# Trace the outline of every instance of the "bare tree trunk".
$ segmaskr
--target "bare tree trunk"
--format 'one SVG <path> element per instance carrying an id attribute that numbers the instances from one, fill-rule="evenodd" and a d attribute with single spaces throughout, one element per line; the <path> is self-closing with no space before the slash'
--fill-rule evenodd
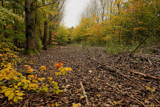
<path id="1" fill-rule="evenodd" d="M 14 35 L 15 33 L 14 38 L 14 45 L 18 47 L 18 41 L 16 36 L 17 32 L 16 33 L 17 27 L 15 23 L 14 26 L 13 25 L 14 29 L 13 27 L 14 31 Z M 17 14 L 16 13 L 16 11 L 15 7 L 17 6 L 15 2 L 13 5 L 13 13 Z M 14 20 L 16 24 L 16 22 L 15 17 Z"/>
<path id="2" fill-rule="evenodd" d="M 47 50 L 47 36 L 48 26 L 48 22 L 46 20 L 44 23 L 44 30 L 43 43 L 42 41 L 43 45 L 43 49 L 46 50 Z"/>
<path id="3" fill-rule="evenodd" d="M 44 30 L 43 43 L 42 41 L 43 45 L 43 49 L 46 50 L 47 50 L 47 37 L 48 27 L 48 23 L 46 18 L 47 18 L 45 13 L 45 18 L 46 20 L 44 22 Z M 42 3 L 44 6 L 45 4 L 45 0 L 43 0 Z"/>
<path id="4" fill-rule="evenodd" d="M 49 28 L 49 36 L 48 45 L 51 45 L 52 39 L 52 25 L 50 25 Z"/>
<path id="5" fill-rule="evenodd" d="M 2 32 L 2 35 L 6 38 L 8 38 L 8 36 L 7 36 L 5 31 L 6 29 L 5 25 L 2 25 L 2 30 L 3 28 L 4 32 Z M 4 7 L 4 0 L 1 0 L 2 7 Z"/>
<path id="6" fill-rule="evenodd" d="M 30 55 L 35 53 L 36 51 L 35 43 L 34 28 L 34 12 L 33 1 L 35 0 L 25 0 L 25 7 L 26 21 L 26 51 L 25 49 L 26 53 L 26 54 Z"/>

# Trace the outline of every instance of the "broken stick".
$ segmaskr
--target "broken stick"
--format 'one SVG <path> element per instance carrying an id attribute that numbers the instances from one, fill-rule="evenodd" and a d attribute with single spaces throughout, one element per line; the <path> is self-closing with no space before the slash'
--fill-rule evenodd
<path id="1" fill-rule="evenodd" d="M 83 93 L 84 96 L 86 100 L 87 105 L 89 105 L 88 97 L 87 97 L 84 87 L 82 83 L 82 80 L 80 83 Z"/>

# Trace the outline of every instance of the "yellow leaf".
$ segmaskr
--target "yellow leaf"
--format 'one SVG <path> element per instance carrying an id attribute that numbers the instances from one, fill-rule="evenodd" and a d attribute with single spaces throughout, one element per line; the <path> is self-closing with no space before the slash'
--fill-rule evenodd
<path id="1" fill-rule="evenodd" d="M 16 102 L 18 102 L 18 97 L 16 97 L 18 96 L 14 97 L 13 101 Z"/>
<path id="2" fill-rule="evenodd" d="M 19 86 L 21 85 L 21 82 L 20 82 L 16 85 Z"/>
<path id="3" fill-rule="evenodd" d="M 23 88 L 24 89 L 25 89 L 30 85 L 26 84 L 25 84 Z"/>
<path id="4" fill-rule="evenodd" d="M 6 81 L 7 80 L 11 79 L 9 77 L 5 77 Z"/>
<path id="5" fill-rule="evenodd" d="M 143 80 L 144 80 L 144 78 L 140 78 Z"/>
<path id="6" fill-rule="evenodd" d="M 155 89 L 151 89 L 152 92 L 155 92 Z"/>
<path id="7" fill-rule="evenodd" d="M 0 54 L 0 57 L 4 56 L 2 55 L 4 54 Z"/>
<path id="8" fill-rule="evenodd" d="M 46 70 L 46 66 L 41 66 L 40 68 L 41 70 L 39 71 L 43 71 Z"/>
<path id="9" fill-rule="evenodd" d="M 112 102 L 115 104 L 118 102 L 114 101 Z"/>
<path id="10" fill-rule="evenodd" d="M 21 93 L 16 93 L 16 95 L 21 96 L 25 95 L 24 94 L 20 92 Z"/>
<path id="11" fill-rule="evenodd" d="M 42 81 L 46 79 L 44 78 L 38 78 L 38 80 L 42 82 Z"/>
<path id="12" fill-rule="evenodd" d="M 52 81 L 50 80 L 54 79 L 52 77 L 48 77 L 48 80 Z"/>
<path id="13" fill-rule="evenodd" d="M 18 77 L 16 76 L 12 78 L 15 80 L 18 80 Z"/>
<path id="14" fill-rule="evenodd" d="M 11 91 L 6 91 L 5 94 L 6 97 L 10 95 L 11 93 Z"/>
<path id="15" fill-rule="evenodd" d="M 55 73 L 56 78 L 59 74 L 58 72 L 55 72 Z"/>
<path id="16" fill-rule="evenodd" d="M 17 93 L 21 91 L 19 90 L 14 91 Z"/>
<path id="17" fill-rule="evenodd" d="M 11 99 L 13 99 L 14 95 L 14 93 L 11 93 L 8 97 L 9 102 Z"/>
<path id="18" fill-rule="evenodd" d="M 28 65 L 24 65 L 24 67 L 28 67 Z"/>
<path id="19" fill-rule="evenodd" d="M 79 107 L 79 104 L 73 103 L 72 102 L 72 107 Z"/>
<path id="20" fill-rule="evenodd" d="M 145 88 L 148 90 L 152 89 L 148 86 Z"/>
<path id="21" fill-rule="evenodd" d="M 102 96 L 100 95 L 102 94 L 97 94 L 98 97 Z"/>
<path id="22" fill-rule="evenodd" d="M 55 106 L 58 107 L 58 103 L 56 101 Z"/>
<path id="23" fill-rule="evenodd" d="M 63 68 L 67 71 L 72 71 L 72 69 L 67 67 Z"/>
<path id="24" fill-rule="evenodd" d="M 24 98 L 21 97 L 16 97 L 21 100 L 22 99 Z"/>

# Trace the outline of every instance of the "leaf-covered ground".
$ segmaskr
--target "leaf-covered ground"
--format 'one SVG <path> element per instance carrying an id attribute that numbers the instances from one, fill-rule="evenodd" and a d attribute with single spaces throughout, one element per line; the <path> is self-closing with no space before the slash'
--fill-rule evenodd
<path id="1" fill-rule="evenodd" d="M 64 92 L 58 95 L 54 95 L 47 93 L 27 93 L 22 101 L 17 104 L 17 106 L 51 106 L 70 107 L 74 105 L 76 107 L 77 105 L 86 107 L 87 105 L 86 99 L 81 86 L 79 82 L 82 82 L 89 102 L 89 106 L 105 107 L 112 106 L 136 106 L 134 107 L 141 106 L 156 106 L 160 105 L 160 60 L 160 55 L 158 54 L 148 55 L 144 54 L 140 55 L 136 55 L 133 57 L 129 57 L 128 54 L 108 55 L 105 52 L 104 48 L 96 47 L 89 48 L 85 48 L 70 46 L 64 46 L 62 47 L 56 47 L 49 49 L 46 51 L 42 51 L 40 55 L 28 57 L 26 59 L 19 67 L 18 69 L 22 69 L 24 64 L 29 64 L 33 68 L 38 70 L 42 66 L 46 66 L 47 70 L 43 73 L 39 72 L 35 72 L 39 77 L 43 76 L 47 77 L 49 76 L 53 76 L 55 81 L 59 82 L 60 89 L 64 90 Z M 69 71 L 66 75 L 57 77 L 53 74 L 49 73 L 51 69 L 52 70 L 56 71 L 53 65 L 59 61 L 62 61 L 65 67 L 70 67 L 74 70 L 70 72 Z M 3 102 L 3 106 L 15 105 L 16 104 Z"/>

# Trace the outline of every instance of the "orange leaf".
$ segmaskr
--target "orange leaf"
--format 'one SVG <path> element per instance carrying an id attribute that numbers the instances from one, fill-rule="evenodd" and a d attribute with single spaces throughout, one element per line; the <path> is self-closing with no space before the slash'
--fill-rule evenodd
<path id="1" fill-rule="evenodd" d="M 41 71 L 46 70 L 46 66 L 42 66 L 40 67 Z"/>
<path id="2" fill-rule="evenodd" d="M 31 66 L 28 66 L 28 69 L 31 69 Z"/>
<path id="3" fill-rule="evenodd" d="M 58 67 L 57 68 L 57 69 L 61 68 L 63 65 L 61 61 L 56 64 L 53 65 Z"/>
<path id="4" fill-rule="evenodd" d="M 37 75 L 35 75 L 34 79 L 37 79 Z"/>

